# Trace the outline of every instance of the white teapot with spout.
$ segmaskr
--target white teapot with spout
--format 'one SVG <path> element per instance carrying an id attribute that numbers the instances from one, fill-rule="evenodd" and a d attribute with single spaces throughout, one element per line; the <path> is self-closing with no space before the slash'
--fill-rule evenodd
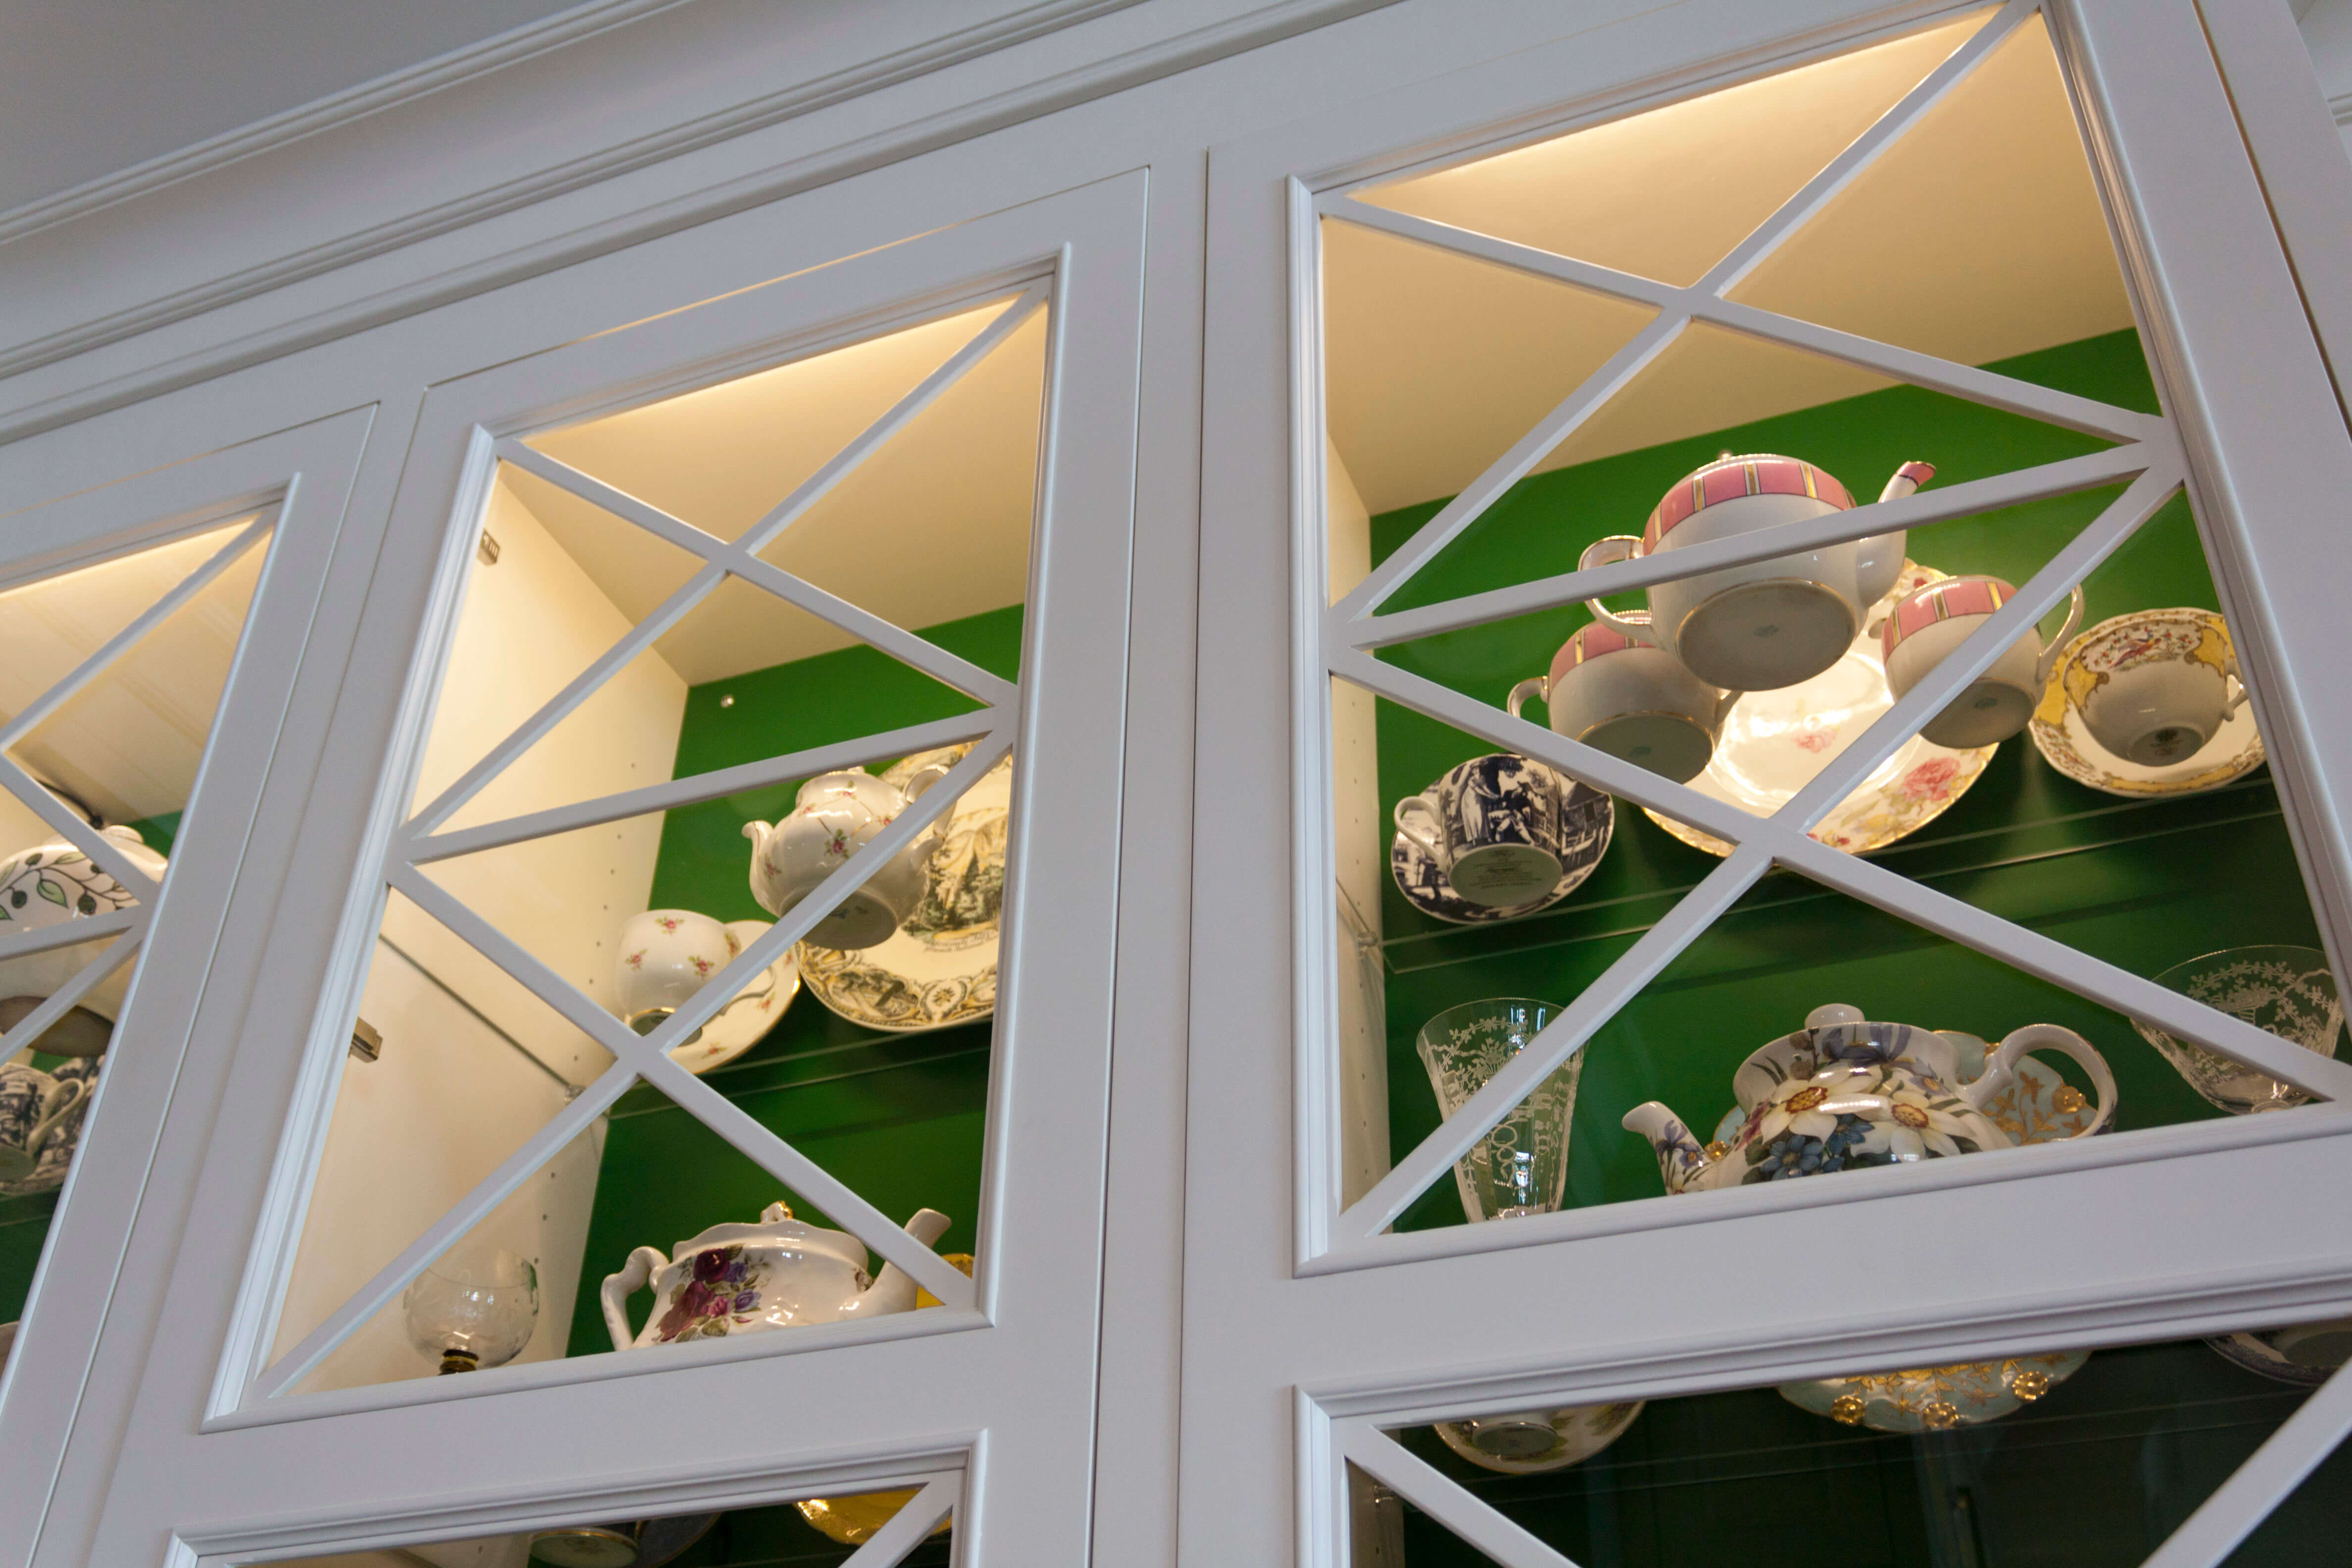
<path id="1" fill-rule="evenodd" d="M 605 1321 L 615 1350 L 903 1312 L 916 1306 L 916 1282 L 891 1264 L 869 1278 L 866 1246 L 852 1236 L 794 1220 L 787 1205 L 770 1204 L 757 1223 L 721 1224 L 677 1244 L 670 1255 L 648 1246 L 635 1249 L 622 1270 L 604 1279 L 601 1293 Z M 949 1228 L 950 1218 L 926 1207 L 906 1223 L 907 1233 L 929 1246 Z M 656 1297 L 644 1330 L 631 1336 L 626 1298 L 650 1283 Z"/>
<path id="2" fill-rule="evenodd" d="M 856 770 L 822 773 L 801 785 L 793 812 L 773 826 L 764 822 L 747 823 L 742 832 L 753 844 L 750 872 L 751 889 L 761 906 L 781 919 L 947 773 L 947 764 L 931 764 L 915 773 L 904 793 L 884 779 Z M 947 813 L 940 820 L 881 868 L 811 929 L 805 940 L 816 946 L 844 951 L 871 948 L 887 940 L 920 905 L 928 886 L 929 862 L 941 841 Z"/>

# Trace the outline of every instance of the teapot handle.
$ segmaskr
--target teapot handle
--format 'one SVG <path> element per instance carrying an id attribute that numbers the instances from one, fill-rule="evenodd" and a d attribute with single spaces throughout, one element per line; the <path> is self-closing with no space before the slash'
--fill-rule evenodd
<path id="1" fill-rule="evenodd" d="M 2035 678 L 2037 689 L 2046 689 L 2058 661 L 2083 616 L 2085 604 L 2083 589 L 2078 583 L 2071 591 L 2068 613 L 2061 627 L 2048 644 L 2037 666 Z"/>
<path id="2" fill-rule="evenodd" d="M 81 1104 L 88 1093 L 88 1084 L 80 1079 L 74 1079 L 57 1085 L 47 1099 L 45 1111 L 26 1140 L 27 1155 L 37 1155 L 67 1116 Z"/>
<path id="3" fill-rule="evenodd" d="M 1622 614 L 1609 610 L 1598 596 L 1585 602 L 1595 620 L 1633 642 L 1650 646 L 1661 646 L 1645 611 Z M 1580 557 L 1578 570 L 1584 571 L 1639 556 L 1642 538 L 1634 535 L 1613 535 L 1597 540 L 1584 550 Z"/>
<path id="4" fill-rule="evenodd" d="M 2053 1050 L 2074 1060 L 2091 1079 L 2096 1096 L 2094 1115 L 2083 1130 L 2070 1136 L 2082 1137 L 2105 1131 L 2114 1115 L 2117 1089 L 2111 1071 L 2100 1054 L 2075 1032 L 2055 1025 L 2035 1023 L 2011 1032 L 1989 1056 L 1984 1073 L 1971 1083 L 1958 1087 L 1957 1092 L 1980 1113 L 1987 1103 L 2014 1081 L 2016 1062 L 2023 1057 L 2038 1050 Z"/>
<path id="5" fill-rule="evenodd" d="M 631 1348 L 635 1336 L 630 1328 L 626 1309 L 627 1297 L 647 1285 L 658 1271 L 669 1263 L 667 1256 L 652 1247 L 641 1247 L 631 1252 L 622 1270 L 605 1278 L 600 1291 L 604 1320 L 615 1350 L 625 1351 Z"/>

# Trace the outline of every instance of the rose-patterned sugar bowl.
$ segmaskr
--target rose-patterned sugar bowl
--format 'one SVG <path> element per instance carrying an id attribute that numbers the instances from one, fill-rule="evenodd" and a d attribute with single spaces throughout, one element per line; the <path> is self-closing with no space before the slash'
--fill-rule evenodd
<path id="1" fill-rule="evenodd" d="M 131 908 L 138 900 L 131 890 L 66 840 L 40 844 L 0 859 L 0 938 Z M 13 1026 L 103 952 L 109 939 L 100 939 L 0 959 L 0 1030 Z M 105 1051 L 126 994 L 132 965 L 119 965 L 41 1037 L 39 1049 L 54 1056 L 94 1057 Z M 100 829 L 139 869 L 160 880 L 167 865 L 164 856 L 146 847 L 137 830 L 124 824 Z"/>
<path id="2" fill-rule="evenodd" d="M 2018 1060 L 2034 1051 L 2053 1050 L 2077 1062 L 2095 1088 L 2095 1110 L 2075 1137 L 2103 1131 L 2113 1118 L 2116 1094 L 2113 1074 L 2096 1050 L 2079 1036 L 2057 1025 L 2032 1024 L 2013 1031 L 1986 1056 L 1982 1074 L 1962 1083 L 1958 1070 L 1969 1053 L 1961 1038 L 1904 1024 L 1870 1021 L 1851 1005 L 1829 1005 L 1810 1013 L 1805 1029 L 1774 1041 L 1750 1055 L 1735 1075 L 1735 1094 L 1744 1117 L 1731 1136 L 1702 1147 L 1685 1122 L 1656 1100 L 1637 1106 L 1623 1118 L 1624 1128 L 1651 1139 L 1667 1191 L 1675 1194 L 2007 1148 L 2013 1142 L 1987 1112 L 1991 1102 L 2016 1081 Z"/>
<path id="3" fill-rule="evenodd" d="M 903 1312 L 917 1306 L 916 1282 L 891 1264 L 869 1277 L 866 1247 L 852 1236 L 793 1219 L 787 1205 L 770 1204 L 757 1223 L 721 1224 L 677 1244 L 669 1256 L 650 1246 L 635 1249 L 622 1270 L 604 1279 L 601 1293 L 604 1319 L 615 1350 Z M 906 1232 L 928 1247 L 949 1228 L 950 1217 L 925 1207 L 906 1223 Z M 628 1296 L 650 1283 L 656 1300 L 643 1330 L 632 1336 L 626 1305 Z"/>
<path id="4" fill-rule="evenodd" d="M 764 822 L 746 823 L 742 832 L 753 844 L 749 878 L 753 897 L 772 913 L 782 918 L 949 772 L 947 763 L 937 763 L 919 770 L 904 791 L 882 778 L 856 770 L 825 773 L 807 780 L 797 793 L 794 811 L 772 826 Z M 814 946 L 839 951 L 864 950 L 887 942 L 919 906 L 929 887 L 929 866 L 948 826 L 946 813 L 931 827 L 870 876 L 811 929 L 805 940 Z"/>

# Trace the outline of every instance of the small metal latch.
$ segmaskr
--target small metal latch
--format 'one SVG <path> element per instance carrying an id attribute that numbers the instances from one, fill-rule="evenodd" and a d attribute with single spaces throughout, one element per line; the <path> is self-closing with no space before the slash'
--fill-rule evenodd
<path id="1" fill-rule="evenodd" d="M 379 1058 L 383 1040 L 379 1031 L 363 1019 L 355 1019 L 350 1043 L 351 1054 L 363 1061 L 372 1063 Z"/>
<path id="2" fill-rule="evenodd" d="M 488 531 L 485 530 L 480 534 L 478 545 L 478 559 L 483 565 L 495 565 L 499 559 L 500 548 L 499 542 Z"/>

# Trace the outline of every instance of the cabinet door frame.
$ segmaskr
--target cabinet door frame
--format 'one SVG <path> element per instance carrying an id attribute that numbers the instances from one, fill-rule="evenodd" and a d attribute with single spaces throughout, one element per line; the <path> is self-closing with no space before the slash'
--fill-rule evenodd
<path id="1" fill-rule="evenodd" d="M 1182 1545 L 1187 1561 L 1337 1562 L 1349 1507 L 1344 1458 L 1375 1428 L 1470 1413 L 1736 1388 L 1864 1365 L 1918 1365 L 2323 1316 L 2352 1303 L 2352 1226 L 2277 1205 L 2273 1194 L 2338 1181 L 2352 1158 L 2352 1107 L 2313 1108 L 2293 1130 L 2210 1123 L 1927 1166 L 1402 1235 L 1339 1237 L 1339 1075 L 1324 991 L 1332 944 L 1325 773 L 1327 661 L 1306 628 L 1326 616 L 1314 229 L 1318 193 L 1736 81 L 1971 7 L 1700 5 L 1462 70 L 1216 148 L 1213 160 L 1202 577 L 1228 590 L 1203 611 L 1201 689 L 1226 695 L 1202 710 L 1195 796 L 1216 821 L 1215 881 L 1196 899 L 1186 1342 L 1222 1350 L 1185 1363 Z M 2352 727 L 2294 677 L 2342 667 L 2352 639 L 2295 562 L 2327 558 L 2326 495 L 2352 477 L 2352 444 L 2189 0 L 2147 8 L 2069 0 L 2049 7 L 2103 180 L 2125 214 L 2119 246 L 2168 384 L 2189 390 L 2175 409 L 2224 602 L 2249 628 L 2264 722 L 2291 757 L 2281 787 L 2333 952 L 2352 952 L 2352 860 L 2340 826 Z M 1792 1257 L 1852 1285 L 1833 1309 L 1770 1307 L 1700 1282 L 1766 1278 Z M 2015 1219 L 2034 1205 L 2067 1247 L 1975 1256 L 1956 1278 L 1942 1241 Z M 2337 1389 L 2289 1444 L 2341 1432 L 2352 1398 Z M 1465 1321 L 1468 1300 L 1541 1303 L 1541 1310 Z M 2231 223 L 2192 209 L 2222 190 Z M 2118 1226 L 2114 1216 L 2159 1214 L 2178 1224 Z M 1549 1563 L 1491 1540 L 1499 1562 Z"/>
<path id="2" fill-rule="evenodd" d="M 0 1468 L 0 1520 L 37 1525 L 98 1352 L 102 1321 L 83 1291 L 67 1292 L 63 1281 L 110 1283 L 132 1273 L 124 1252 L 163 1119 L 174 1108 L 198 1000 L 215 984 L 217 956 L 237 924 L 254 914 L 249 861 L 268 858 L 267 822 L 286 798 L 268 775 L 274 761 L 304 753 L 318 734 L 300 716 L 299 656 L 311 637 L 377 409 L 365 405 L 272 434 L 176 458 L 12 511 L 0 529 L 0 578 L 11 586 L 124 553 L 247 513 L 259 513 L 270 530 L 264 563 L 160 896 L 127 935 L 141 946 L 100 1089 L 85 1114 L 79 1150 L 55 1210 L 17 1338 L 0 1380 L 0 1426 L 8 1432 L 11 1463 Z M 125 460 L 125 443 L 74 443 L 64 468 Z M 16 483 L 39 482 L 64 471 L 56 460 L 18 469 Z M 44 810 L 55 829 L 68 828 L 70 815 Z M 0 1551 L 18 1542 L 0 1529 Z"/>
<path id="3" fill-rule="evenodd" d="M 928 1485 L 887 1562 L 953 1506 L 963 1562 L 1028 1550 L 1044 1518 L 1056 1552 L 1083 1554 L 1088 1521 L 1124 710 L 1146 178 L 1136 171 L 975 217 L 940 202 L 904 205 L 903 240 L 838 259 L 790 201 L 715 225 L 697 240 L 776 256 L 775 280 L 678 310 L 659 256 L 607 258 L 592 319 L 558 309 L 533 321 L 558 347 L 444 380 L 426 395 L 360 625 L 361 646 L 403 649 L 396 680 L 337 717 L 338 792 L 325 787 L 289 838 L 362 844 L 359 865 L 289 879 L 260 951 L 256 994 L 280 996 L 278 1022 L 248 1016 L 191 1205 L 193 1217 L 116 1460 L 95 1477 L 89 1551 L 112 1561 L 241 1562 L 899 1484 Z M 1048 745 L 1055 763 L 1016 770 L 1016 846 L 1036 893 L 1013 892 L 1006 1002 L 1021 1040 L 997 1043 L 981 1273 L 971 1308 L 608 1357 L 318 1394 L 245 1396 L 291 1217 L 348 1006 L 348 973 L 321 974 L 310 929 L 362 930 L 393 816 L 400 753 L 422 721 L 439 649 L 419 633 L 446 616 L 451 573 L 473 542 L 462 488 L 498 434 L 734 374 L 1024 279 L 1052 286 L 1049 396 L 1027 665 L 1017 701 L 1024 757 Z M 701 1466 L 677 1459 L 715 1398 L 724 1406 L 825 1411 L 823 1422 L 755 1423 L 735 1452 Z"/>

